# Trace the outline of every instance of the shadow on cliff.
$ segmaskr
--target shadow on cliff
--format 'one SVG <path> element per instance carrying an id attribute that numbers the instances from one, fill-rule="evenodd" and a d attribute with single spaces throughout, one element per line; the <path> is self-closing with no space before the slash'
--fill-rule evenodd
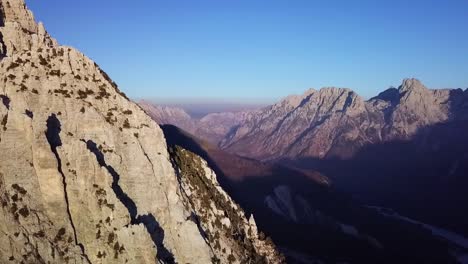
<path id="1" fill-rule="evenodd" d="M 47 130 L 45 131 L 45 135 L 48 142 L 51 150 L 56 158 L 57 166 L 57 170 L 61 176 L 62 180 L 64 197 L 65 198 L 67 214 L 71 225 L 74 237 L 75 244 L 80 247 L 83 257 L 88 261 L 86 262 L 91 263 L 85 251 L 84 245 L 78 241 L 76 229 L 70 209 L 70 206 L 68 194 L 66 177 L 63 172 L 62 165 L 62 161 L 57 148 L 62 146 L 62 141 L 60 137 L 61 127 L 61 123 L 56 114 L 52 114 L 47 118 L 46 124 Z"/>
<path id="2" fill-rule="evenodd" d="M 174 256 L 164 245 L 164 231 L 161 227 L 156 219 L 152 214 L 138 215 L 138 210 L 135 203 L 123 190 L 119 184 L 120 179 L 120 175 L 116 172 L 114 168 L 106 163 L 104 155 L 99 148 L 96 143 L 91 140 L 81 140 L 86 143 L 86 144 L 89 151 L 94 154 L 99 165 L 107 170 L 113 179 L 111 187 L 116 196 L 127 209 L 131 219 L 130 225 L 134 225 L 143 224 L 150 235 L 157 249 L 157 258 L 164 263 L 175 263 Z"/>

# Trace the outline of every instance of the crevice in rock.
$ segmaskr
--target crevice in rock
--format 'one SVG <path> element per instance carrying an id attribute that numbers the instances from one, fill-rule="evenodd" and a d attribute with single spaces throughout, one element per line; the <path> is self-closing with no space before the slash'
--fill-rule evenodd
<path id="1" fill-rule="evenodd" d="M 153 174 L 154 175 L 156 175 L 156 173 L 154 169 L 154 165 L 150 158 L 149 159 L 149 155 L 147 154 L 140 141 L 137 138 L 137 141 L 139 145 L 141 150 L 149 163 L 150 163 Z M 168 196 L 167 198 L 167 193 L 164 193 L 166 200 L 168 206 L 170 206 Z"/>
<path id="2" fill-rule="evenodd" d="M 0 95 L 0 98 L 2 102 L 7 109 L 7 113 L 1 118 L 0 123 L 0 132 L 2 131 L 6 131 L 7 130 L 8 116 L 8 112 L 10 108 L 10 99 L 8 96 L 4 95 Z M 0 133 L 0 142 L 2 141 L 2 136 L 1 138 L 2 133 Z"/>
<path id="3" fill-rule="evenodd" d="M 348 91 L 344 90 L 335 98 L 334 98 L 333 102 L 332 102 L 330 107 L 327 110 L 326 108 L 326 113 L 330 113 L 331 110 L 335 108 L 342 97 L 346 96 L 346 98 L 345 100 L 350 96 L 350 94 L 346 95 L 344 94 Z M 342 111 L 346 110 L 345 109 L 346 101 L 345 102 L 345 104 L 341 110 Z M 324 101 L 323 99 L 321 104 L 324 105 Z M 316 113 L 320 113 L 319 111 Z"/>
<path id="4" fill-rule="evenodd" d="M 3 37 L 3 35 L 0 31 L 0 59 L 2 59 L 7 56 L 7 48 L 4 42 Z"/>
<path id="5" fill-rule="evenodd" d="M 192 210 L 191 214 L 188 219 L 189 220 L 196 224 L 201 236 L 210 247 L 213 252 L 213 250 L 210 244 L 209 245 L 208 237 L 206 231 L 202 228 L 200 218 L 198 215 L 196 215 Z"/>
<path id="6" fill-rule="evenodd" d="M 5 15 L 4 8 L 3 4 L 0 4 L 0 27 L 4 27 L 5 25 Z"/>
<path id="7" fill-rule="evenodd" d="M 62 177 L 62 181 L 64 189 L 64 194 L 66 205 L 67 212 L 71 226 L 72 226 L 75 243 L 81 249 L 83 257 L 87 260 L 88 263 L 92 263 L 87 255 L 86 256 L 84 245 L 79 242 L 77 236 L 76 230 L 71 213 L 67 189 L 67 186 L 65 174 L 63 173 L 61 159 L 56 147 L 62 146 L 62 142 L 60 136 L 61 129 L 61 125 L 60 121 L 55 114 L 51 114 L 47 120 L 47 129 L 45 133 L 47 140 L 54 155 L 57 161 L 57 167 L 58 171 Z"/>
<path id="8" fill-rule="evenodd" d="M 138 210 L 135 203 L 123 190 L 119 184 L 120 176 L 113 167 L 107 164 L 105 160 L 104 155 L 99 149 L 96 143 L 91 140 L 86 140 L 82 139 L 83 142 L 86 143 L 88 150 L 95 155 L 97 161 L 100 166 L 105 168 L 112 177 L 113 179 L 111 187 L 117 197 L 120 201 L 127 209 L 131 219 L 130 225 L 134 225 L 143 224 L 146 228 L 152 239 L 157 249 L 157 258 L 164 263 L 171 264 L 176 262 L 173 255 L 164 245 L 164 231 L 161 227 L 156 219 L 152 214 L 138 215 Z"/>
<path id="9" fill-rule="evenodd" d="M 4 42 L 3 35 L 1 31 L 0 33 L 0 59 L 6 57 L 7 53 L 7 48 Z M 0 27 L 4 27 L 5 25 L 5 14 L 3 5 L 0 4 Z"/>
<path id="10" fill-rule="evenodd" d="M 353 94 L 355 94 L 351 91 L 349 92 L 348 92 L 345 102 L 343 106 L 342 112 L 345 113 L 348 108 L 352 105 L 353 101 Z"/>
<path id="11" fill-rule="evenodd" d="M 10 108 L 10 98 L 8 96 L 4 95 L 0 95 L 0 100 L 1 98 L 2 102 L 7 109 L 9 110 Z"/>
<path id="12" fill-rule="evenodd" d="M 68 58 L 67 59 L 70 69 L 72 75 L 75 75 L 73 69 L 71 62 L 72 60 L 70 54 L 71 51 L 69 49 L 67 54 Z"/>
<path id="13" fill-rule="evenodd" d="M 7 130 L 8 116 L 8 112 L 2 119 L 0 123 L 1 127 L 2 125 L 3 131 L 5 131 Z"/>
<path id="14" fill-rule="evenodd" d="M 153 174 L 155 174 L 154 167 L 154 165 L 146 152 L 143 148 L 139 140 L 137 140 L 139 144 L 140 148 L 142 151 L 144 155 L 150 164 L 151 166 L 151 168 L 153 172 Z"/>
<path id="15" fill-rule="evenodd" d="M 27 109 L 26 108 L 25 113 L 29 118 L 33 119 L 34 115 L 33 112 Z"/>

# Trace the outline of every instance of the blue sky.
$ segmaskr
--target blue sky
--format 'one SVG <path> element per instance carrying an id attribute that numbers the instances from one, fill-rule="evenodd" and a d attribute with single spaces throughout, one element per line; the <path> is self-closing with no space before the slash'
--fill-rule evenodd
<path id="1" fill-rule="evenodd" d="M 468 88 L 468 0 L 440 0 L 349 1 L 277 0 L 150 0 L 128 1 L 118 0 L 84 0 L 74 1 L 52 0 L 26 0 L 38 20 L 44 22 L 47 29 L 60 43 L 76 47 L 101 65 L 128 95 L 134 98 L 181 99 L 213 100 L 220 98 L 239 102 L 260 101 L 272 101 L 290 94 L 299 94 L 311 87 L 335 86 L 352 88 L 367 99 L 392 85 L 397 86 L 405 77 L 416 77 L 432 88 Z"/>

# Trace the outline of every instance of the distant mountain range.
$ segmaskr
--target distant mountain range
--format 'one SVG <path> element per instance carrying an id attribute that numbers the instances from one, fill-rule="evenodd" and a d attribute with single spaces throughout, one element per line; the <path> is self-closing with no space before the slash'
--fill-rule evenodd
<path id="1" fill-rule="evenodd" d="M 405 79 L 399 88 L 390 88 L 371 99 L 366 101 L 352 90 L 339 88 L 323 88 L 317 91 L 312 89 L 299 96 L 291 96 L 276 104 L 248 114 L 244 121 L 237 125 L 225 136 L 220 145 L 223 149 L 246 156 L 264 160 L 307 157 L 320 158 L 329 158 L 334 157 L 345 158 L 350 157 L 364 146 L 394 140 L 409 139 L 428 126 L 443 122 L 448 122 L 458 120 L 466 120 L 468 116 L 468 90 L 452 89 L 429 90 L 421 82 L 415 79 Z"/>
<path id="2" fill-rule="evenodd" d="M 238 125 L 245 120 L 249 112 L 245 111 L 210 113 L 198 119 L 191 116 L 183 109 L 179 107 L 160 106 L 145 100 L 141 100 L 139 104 L 155 121 L 162 125 L 167 124 L 175 125 L 180 128 L 214 144 L 217 145 L 234 126 Z"/>
<path id="3" fill-rule="evenodd" d="M 308 157 L 319 158 L 330 158 L 334 157 L 345 158 L 350 157 L 364 146 L 389 141 L 410 139 L 423 129 L 436 124 L 468 119 L 468 89 L 441 89 L 433 90 L 426 88 L 418 79 L 405 79 L 399 87 L 387 89 L 375 97 L 365 100 L 352 90 L 344 88 L 323 88 L 319 90 L 310 89 L 301 95 L 291 95 L 277 103 L 261 109 L 241 112 L 225 112 L 208 114 L 200 119 L 191 118 L 182 108 L 161 107 L 142 100 L 140 104 L 159 124 L 173 124 L 204 139 L 217 144 L 223 149 L 244 156 L 264 160 L 272 160 Z"/>

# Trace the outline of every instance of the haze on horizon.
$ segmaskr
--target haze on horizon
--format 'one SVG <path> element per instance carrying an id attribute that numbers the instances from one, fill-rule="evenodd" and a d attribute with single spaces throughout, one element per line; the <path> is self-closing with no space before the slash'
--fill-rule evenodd
<path id="1" fill-rule="evenodd" d="M 466 29 L 468 22 L 468 2 L 461 0 L 439 1 L 370 1 L 324 1 L 320 3 L 302 0 L 294 1 L 216 1 L 212 0 L 190 1 L 148 1 L 140 3 L 119 0 L 81 1 L 64 2 L 57 0 L 49 0 L 47 5 L 37 0 L 26 0 L 29 7 L 35 11 L 36 20 L 44 22 L 48 31 L 62 43 L 77 48 L 101 65 L 131 98 L 164 98 L 174 100 L 192 98 L 199 101 L 221 98 L 236 102 L 256 102 L 270 102 L 290 94 L 300 94 L 310 87 L 318 89 L 325 86 L 348 87 L 368 99 L 387 87 L 399 85 L 403 78 L 415 77 L 431 88 L 468 88 L 468 36 Z"/>

